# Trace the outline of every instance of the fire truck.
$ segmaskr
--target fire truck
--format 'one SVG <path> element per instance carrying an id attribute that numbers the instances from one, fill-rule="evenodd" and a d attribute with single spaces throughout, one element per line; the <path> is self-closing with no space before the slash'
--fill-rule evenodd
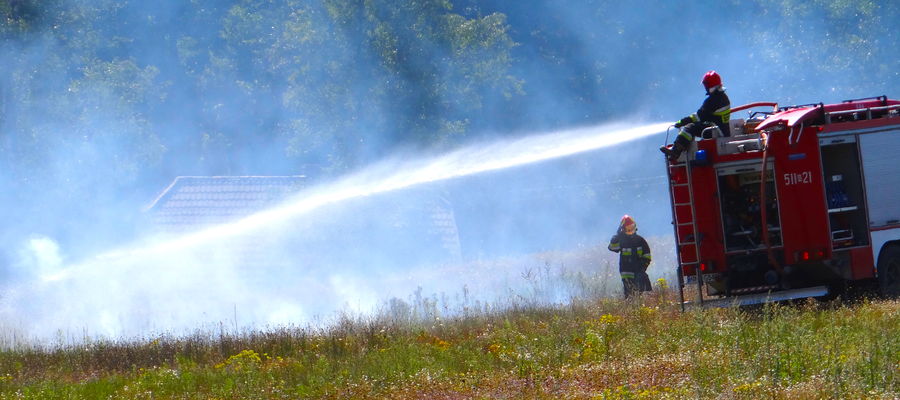
<path id="1" fill-rule="evenodd" d="M 826 298 L 840 294 L 846 287 L 878 287 L 884 295 L 900 295 L 900 101 L 881 97 L 849 100 L 836 104 L 813 104 L 779 107 L 777 103 L 754 103 L 732 108 L 732 113 L 747 110 L 747 118 L 732 118 L 727 133 L 716 127 L 707 128 L 677 160 L 666 160 L 677 253 L 679 291 L 682 305 L 740 305 L 811 297 Z"/>

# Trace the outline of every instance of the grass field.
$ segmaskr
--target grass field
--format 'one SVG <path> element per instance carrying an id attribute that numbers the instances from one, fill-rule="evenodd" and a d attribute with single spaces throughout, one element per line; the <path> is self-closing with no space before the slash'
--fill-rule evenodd
<path id="1" fill-rule="evenodd" d="M 97 342 L 54 348 L 21 347 L 0 352 L 0 398 L 51 399 L 281 399 L 314 398 L 461 399 L 468 398 L 605 399 L 710 398 L 739 399 L 900 398 L 900 301 L 863 301 L 852 304 L 821 304 L 812 301 L 800 304 L 766 306 L 748 310 L 716 309 L 683 313 L 672 302 L 676 292 L 658 286 L 656 292 L 635 301 L 593 299 L 552 306 L 516 305 L 497 311 L 469 309 L 447 320 L 419 310 L 430 305 L 398 301 L 370 318 L 343 317 L 326 328 L 287 328 L 237 334 L 223 332 L 198 334 L 188 337 L 159 337 L 118 342 Z"/>

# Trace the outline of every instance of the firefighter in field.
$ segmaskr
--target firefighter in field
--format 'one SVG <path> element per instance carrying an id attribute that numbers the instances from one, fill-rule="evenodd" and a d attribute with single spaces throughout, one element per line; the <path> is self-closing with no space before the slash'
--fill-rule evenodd
<path id="1" fill-rule="evenodd" d="M 694 137 L 699 137 L 704 129 L 711 126 L 718 126 L 723 136 L 730 136 L 729 123 L 731 111 L 729 98 L 726 94 L 719 74 L 714 71 L 709 71 L 702 77 L 702 83 L 708 95 L 697 112 L 681 119 L 674 124 L 675 128 L 680 128 L 680 133 L 676 138 L 671 148 L 661 145 L 660 150 L 667 156 L 670 161 L 675 161 L 684 150 L 688 148 Z"/>
<path id="2" fill-rule="evenodd" d="M 646 271 L 651 262 L 651 254 L 650 249 L 645 239 L 636 233 L 637 229 L 635 220 L 628 215 L 624 215 L 621 220 L 617 232 L 609 242 L 608 250 L 619 253 L 620 257 L 619 263 L 620 275 L 623 283 L 625 298 L 637 292 L 646 292 L 652 290 L 650 281 Z"/>

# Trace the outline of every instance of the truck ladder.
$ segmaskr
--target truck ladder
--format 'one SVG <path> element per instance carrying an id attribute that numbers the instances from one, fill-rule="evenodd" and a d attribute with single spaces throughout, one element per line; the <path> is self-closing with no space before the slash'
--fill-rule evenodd
<path id="1" fill-rule="evenodd" d="M 679 297 L 683 312 L 685 307 L 684 292 L 685 281 L 683 266 L 688 265 L 694 265 L 697 276 L 698 301 L 702 306 L 703 300 L 702 292 L 703 278 L 700 263 L 699 239 L 695 217 L 695 204 L 693 198 L 693 192 L 691 172 L 691 166 L 689 158 L 691 151 L 685 151 L 683 159 L 673 163 L 666 160 L 667 174 L 669 181 L 670 202 L 672 206 L 673 225 L 676 241 L 676 253 L 678 264 L 678 273 Z M 693 258 L 683 257 L 682 248 L 693 248 Z"/>

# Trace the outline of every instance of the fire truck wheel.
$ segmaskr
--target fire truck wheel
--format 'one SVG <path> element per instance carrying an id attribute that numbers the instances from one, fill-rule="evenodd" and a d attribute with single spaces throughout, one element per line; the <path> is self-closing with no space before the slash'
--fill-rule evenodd
<path id="1" fill-rule="evenodd" d="M 891 245 L 883 250 L 879 257 L 878 266 L 879 284 L 882 294 L 888 297 L 900 297 L 900 245 Z"/>

